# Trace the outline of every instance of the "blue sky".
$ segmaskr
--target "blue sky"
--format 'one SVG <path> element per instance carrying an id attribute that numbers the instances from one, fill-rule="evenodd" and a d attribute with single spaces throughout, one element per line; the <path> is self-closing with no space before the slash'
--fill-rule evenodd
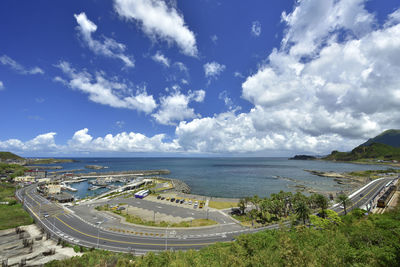
<path id="1" fill-rule="evenodd" d="M 333 149 L 348 149 L 387 128 L 399 128 L 400 82 L 397 74 L 400 67 L 400 4 L 396 1 L 329 0 L 277 1 L 165 1 L 161 0 L 21 1 L 0 2 L 0 111 L 3 115 L 0 136 L 0 149 L 29 156 L 152 155 L 237 155 L 284 156 L 296 153 L 327 153 Z"/>

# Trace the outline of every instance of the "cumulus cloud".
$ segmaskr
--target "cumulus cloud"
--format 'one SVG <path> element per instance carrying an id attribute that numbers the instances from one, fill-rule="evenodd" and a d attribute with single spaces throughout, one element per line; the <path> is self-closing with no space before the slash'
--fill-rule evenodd
<path id="1" fill-rule="evenodd" d="M 52 132 L 48 132 L 50 133 L 41 134 L 34 138 L 28 141 L 24 142 L 17 139 L 11 139 L 4 141 L 0 141 L 0 149 L 9 151 L 24 152 L 22 151 L 37 152 L 50 152 L 59 150 L 61 147 L 55 144 L 55 137 L 56 133 Z"/>
<path id="2" fill-rule="evenodd" d="M 206 78 L 215 78 L 217 77 L 225 70 L 226 66 L 222 64 L 220 64 L 214 61 L 215 62 L 210 62 L 203 65 L 204 70 Z"/>
<path id="3" fill-rule="evenodd" d="M 27 68 L 23 66 L 17 62 L 13 59 L 6 55 L 4 55 L 0 57 L 0 62 L 1 64 L 9 67 L 17 72 L 21 74 L 28 75 L 40 74 L 44 74 L 44 71 L 40 68 L 39 67 Z"/>
<path id="4" fill-rule="evenodd" d="M 3 141 L 0 141 L 0 149 L 22 153 L 30 153 L 34 152 L 43 153 L 47 153 L 52 152 L 60 154 L 77 153 L 89 153 L 104 152 L 108 153 L 119 152 L 175 152 L 180 151 L 180 148 L 176 141 L 166 141 L 166 137 L 164 134 L 160 134 L 149 137 L 139 133 L 129 132 L 122 132 L 115 135 L 108 134 L 103 137 L 94 137 L 90 135 L 88 129 L 84 128 L 75 132 L 71 139 L 69 139 L 66 145 L 56 145 L 54 136 L 57 134 L 53 132 L 39 135 L 31 140 L 25 141 L 25 142 L 18 139 L 11 139 Z"/>
<path id="5" fill-rule="evenodd" d="M 134 21 L 138 22 L 144 33 L 152 39 L 158 39 L 166 41 L 169 43 L 175 43 L 185 55 L 192 56 L 197 56 L 198 51 L 197 49 L 195 36 L 193 32 L 189 30 L 188 26 L 186 25 L 182 14 L 180 14 L 176 8 L 172 6 L 168 6 L 163 0 L 114 0 L 114 7 L 119 16 L 129 21 Z"/>
<path id="6" fill-rule="evenodd" d="M 94 76 L 86 71 L 79 72 L 72 68 L 68 62 L 62 61 L 57 65 L 67 77 L 68 80 L 58 77 L 54 79 L 64 84 L 73 89 L 76 89 L 89 95 L 89 99 L 93 102 L 117 108 L 127 108 L 147 113 L 151 113 L 157 106 L 157 105 L 152 95 L 148 95 L 145 88 L 140 88 L 136 90 L 135 94 L 131 92 L 127 85 L 123 83 L 105 78 L 105 74 L 101 72 L 96 72 Z"/>
<path id="7" fill-rule="evenodd" d="M 159 51 L 158 50 L 156 54 L 152 56 L 152 58 L 154 61 L 159 63 L 167 67 L 171 66 L 170 65 L 170 60 L 164 55 Z"/>
<path id="8" fill-rule="evenodd" d="M 3 83 L 4 82 L 0 81 L 0 90 L 3 90 L 5 88 Z"/>
<path id="9" fill-rule="evenodd" d="M 252 24 L 251 30 L 251 34 L 256 37 L 259 37 L 261 34 L 261 29 L 262 31 L 261 24 L 259 21 L 254 21 Z"/>
<path id="10" fill-rule="evenodd" d="M 205 97 L 205 90 L 189 91 L 187 95 L 180 92 L 179 88 L 175 87 L 173 91 L 170 95 L 161 97 L 160 102 L 160 107 L 158 111 L 152 115 L 157 122 L 161 124 L 168 125 L 174 125 L 178 122 L 186 119 L 190 119 L 195 118 L 201 115 L 195 113 L 194 109 L 189 107 L 189 103 L 193 101 L 196 102 L 203 102 Z"/>
<path id="11" fill-rule="evenodd" d="M 130 133 L 125 132 L 119 133 L 115 135 L 109 134 L 103 137 L 94 138 L 88 133 L 88 129 L 86 128 L 74 133 L 73 137 L 68 141 L 68 150 L 79 152 L 79 151 L 92 152 L 165 152 L 176 151 L 180 148 L 176 143 L 163 141 L 167 137 L 163 134 L 160 134 L 149 137 L 139 133 L 130 132 Z"/>
<path id="12" fill-rule="evenodd" d="M 83 12 L 79 14 L 73 14 L 78 24 L 77 29 L 81 38 L 91 51 L 92 50 L 96 55 L 101 55 L 112 58 L 117 58 L 123 61 L 126 67 L 134 67 L 134 62 L 133 57 L 125 54 L 126 46 L 123 44 L 117 42 L 113 39 L 105 37 L 103 41 L 99 41 L 94 39 L 92 35 L 97 29 L 97 25 L 88 19 L 85 13 Z"/>
<path id="13" fill-rule="evenodd" d="M 257 72 L 248 77 L 242 85 L 242 97 L 254 105 L 250 112 L 237 114 L 233 111 L 216 115 L 212 117 L 197 118 L 189 122 L 181 122 L 176 129 L 177 139 L 183 150 L 198 152 L 243 152 L 266 151 L 302 151 L 318 153 L 327 153 L 334 149 L 347 150 L 386 129 L 400 127 L 400 86 L 400 78 L 398 74 L 400 70 L 400 25 L 397 19 L 398 10 L 392 13 L 384 25 L 377 27 L 374 16 L 364 9 L 364 1 L 354 0 L 331 1 L 306 0 L 297 2 L 292 14 L 282 13 L 283 21 L 287 26 L 281 47 L 272 51 L 265 63 L 261 65 Z M 229 101 L 224 95 L 219 95 L 223 99 Z"/>

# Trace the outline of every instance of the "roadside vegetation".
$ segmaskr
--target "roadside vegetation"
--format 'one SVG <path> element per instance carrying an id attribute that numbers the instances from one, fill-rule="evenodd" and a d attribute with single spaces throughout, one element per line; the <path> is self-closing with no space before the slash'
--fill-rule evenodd
<path id="1" fill-rule="evenodd" d="M 0 230 L 2 230 L 16 227 L 18 226 L 32 224 L 33 220 L 27 212 L 22 208 L 22 204 L 18 203 L 15 198 L 15 192 L 16 188 L 12 185 L 7 183 L 1 183 L 0 186 Z"/>
<path id="2" fill-rule="evenodd" d="M 60 261 L 54 261 L 44 265 L 49 267 L 80 266 L 398 266 L 400 262 L 400 211 L 399 204 L 395 209 L 386 213 L 366 215 L 360 210 L 355 210 L 344 216 L 330 215 L 331 211 L 326 211 L 326 218 L 318 217 L 326 224 L 322 225 L 309 227 L 301 225 L 284 227 L 278 230 L 268 230 L 253 234 L 249 234 L 238 236 L 235 242 L 219 243 L 204 248 L 199 251 L 173 252 L 169 251 L 158 254 L 150 253 L 144 256 L 136 257 L 129 254 L 115 253 L 97 250 L 86 253 L 82 256 Z M 335 221 L 328 221 L 329 216 L 337 216 Z"/>
<path id="3" fill-rule="evenodd" d="M 28 170 L 27 168 L 23 166 L 18 164 L 14 164 L 0 163 L 0 177 L 4 177 L 1 179 L 4 180 L 12 181 L 15 177 L 24 175 L 24 171 Z"/>
<path id="4" fill-rule="evenodd" d="M 248 226 L 254 226 L 254 227 L 287 221 L 306 224 L 309 220 L 311 212 L 318 212 L 323 219 L 325 217 L 329 202 L 325 196 L 320 194 L 314 194 L 308 197 L 299 192 L 295 193 L 281 191 L 278 193 L 274 193 L 268 198 L 261 198 L 256 195 L 252 197 L 240 198 L 238 205 L 238 209 L 234 210 L 233 215 L 234 218 L 242 222 L 243 225 Z"/>
<path id="5" fill-rule="evenodd" d="M 372 170 L 360 171 L 356 171 L 345 173 L 352 176 L 365 177 L 373 179 L 381 178 L 383 176 L 381 175 L 386 175 L 391 173 L 394 174 L 400 174 L 400 169 L 396 169 L 390 168 L 391 169 L 381 170 Z"/>
<path id="6" fill-rule="evenodd" d="M 233 202 L 215 201 L 209 201 L 208 207 L 218 209 L 225 209 L 232 208 L 237 206 L 237 203 Z"/>

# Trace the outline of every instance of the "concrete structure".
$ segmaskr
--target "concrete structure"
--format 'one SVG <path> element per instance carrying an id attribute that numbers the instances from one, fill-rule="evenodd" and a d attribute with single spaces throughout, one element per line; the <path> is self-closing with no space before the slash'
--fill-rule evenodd
<path id="1" fill-rule="evenodd" d="M 35 176 L 33 177 L 39 178 L 43 178 L 47 177 L 47 171 L 36 169 L 30 169 L 32 170 L 28 170 L 24 172 L 24 175 Z"/>
<path id="2" fill-rule="evenodd" d="M 36 177 L 31 176 L 27 175 L 28 176 L 23 176 L 15 177 L 14 180 L 16 182 L 29 182 L 34 183 L 36 181 Z"/>
<path id="3" fill-rule="evenodd" d="M 47 187 L 48 191 L 49 192 L 47 193 L 52 195 L 61 193 L 61 185 L 50 184 Z"/>

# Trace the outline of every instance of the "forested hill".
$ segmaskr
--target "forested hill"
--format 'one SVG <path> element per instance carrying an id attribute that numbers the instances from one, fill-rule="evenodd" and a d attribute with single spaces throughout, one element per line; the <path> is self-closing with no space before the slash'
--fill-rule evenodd
<path id="1" fill-rule="evenodd" d="M 389 130 L 388 130 L 375 137 L 370 139 L 361 146 L 368 146 L 374 143 L 385 144 L 393 147 L 400 148 L 400 130 L 396 130 L 393 129 Z"/>
<path id="2" fill-rule="evenodd" d="M 375 137 L 370 139 L 366 142 L 355 148 L 350 152 L 346 152 L 332 151 L 332 153 L 323 159 L 329 160 L 344 161 L 354 161 L 367 159 L 384 160 L 388 160 L 390 161 L 395 160 L 400 161 L 400 130 L 388 130 Z"/>
<path id="3" fill-rule="evenodd" d="M 1 152 L 0 150 L 0 160 L 4 160 L 2 161 L 9 160 L 23 160 L 25 159 L 17 155 L 10 152 Z"/>

